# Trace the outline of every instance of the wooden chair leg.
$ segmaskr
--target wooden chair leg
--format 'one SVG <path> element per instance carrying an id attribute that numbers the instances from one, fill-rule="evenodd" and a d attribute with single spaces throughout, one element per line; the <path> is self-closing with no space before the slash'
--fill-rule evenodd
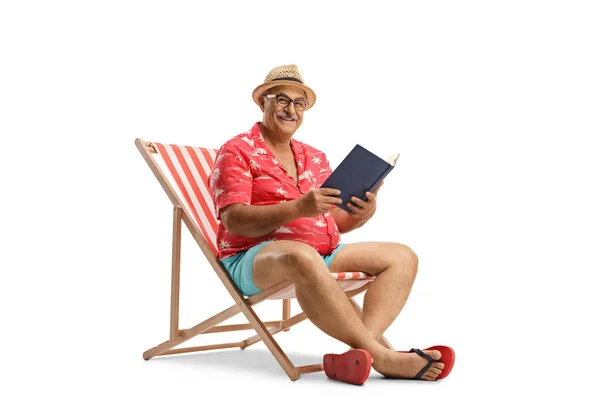
<path id="1" fill-rule="evenodd" d="M 175 206 L 173 212 L 173 224 L 172 247 L 172 266 L 171 289 L 170 331 L 170 341 L 174 340 L 178 337 L 179 325 L 179 309 L 180 273 L 181 245 L 182 208 L 178 206 Z"/>
<path id="2" fill-rule="evenodd" d="M 291 300 L 289 299 L 283 299 L 283 312 L 282 321 L 284 322 L 290 318 L 291 308 Z M 289 328 L 288 328 L 283 330 L 286 332 L 290 330 Z"/>

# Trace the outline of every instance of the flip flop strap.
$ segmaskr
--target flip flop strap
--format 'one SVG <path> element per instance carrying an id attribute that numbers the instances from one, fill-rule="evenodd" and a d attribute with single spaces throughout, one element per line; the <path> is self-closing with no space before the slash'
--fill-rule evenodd
<path id="1" fill-rule="evenodd" d="M 419 349 L 412 348 L 409 352 L 413 352 L 417 354 L 421 357 L 427 360 L 428 362 L 412 379 L 418 380 L 422 377 L 436 360 Z"/>

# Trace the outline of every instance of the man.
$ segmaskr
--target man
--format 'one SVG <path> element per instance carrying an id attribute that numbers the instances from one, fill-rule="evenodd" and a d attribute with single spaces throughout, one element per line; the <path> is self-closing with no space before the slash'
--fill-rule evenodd
<path id="1" fill-rule="evenodd" d="M 233 280 L 244 295 L 250 296 L 287 279 L 294 284 L 298 302 L 310 321 L 327 334 L 347 344 L 352 348 L 365 350 L 371 355 L 373 368 L 388 377 L 436 380 L 450 372 L 440 360 L 442 355 L 438 349 L 410 352 L 396 352 L 381 345 L 377 341 L 400 313 L 411 290 L 417 271 L 418 258 L 411 249 L 402 244 L 375 242 L 340 244 L 340 235 L 364 225 L 375 214 L 378 189 L 366 195 L 366 201 L 356 198 L 348 206 L 354 213 L 349 213 L 335 206 L 341 202 L 338 189 L 319 187 L 332 172 L 324 153 L 292 138 L 302 123 L 305 112 L 315 104 L 316 98 L 314 91 L 304 84 L 296 65 L 275 67 L 253 92 L 253 99 L 263 113 L 263 119 L 246 132 L 229 140 L 221 147 L 209 181 L 217 215 L 221 222 L 218 233 L 219 257 Z M 330 272 L 346 272 L 361 271 L 377 276 L 365 294 L 362 319 L 356 314 L 342 289 L 332 277 Z"/>

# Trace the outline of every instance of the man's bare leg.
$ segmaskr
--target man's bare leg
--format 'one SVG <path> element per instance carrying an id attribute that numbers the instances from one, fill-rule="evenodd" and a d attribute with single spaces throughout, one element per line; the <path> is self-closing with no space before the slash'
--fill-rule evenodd
<path id="1" fill-rule="evenodd" d="M 414 252 L 409 248 L 401 244 L 381 242 L 349 243 L 337 252 L 330 266 L 330 272 L 342 272 L 361 271 L 377 276 L 365 294 L 364 299 L 362 321 L 375 339 L 379 339 L 400 313 L 407 300 L 417 273 L 418 259 Z"/>
<path id="2" fill-rule="evenodd" d="M 253 279 L 256 286 L 262 290 L 287 279 L 295 284 L 296 296 L 301 307 L 311 322 L 325 333 L 353 347 L 368 350 L 373 359 L 373 368 L 385 376 L 404 378 L 412 378 L 427 362 L 415 354 L 397 353 L 386 348 L 379 344 L 354 311 L 344 292 L 333 278 L 322 259 L 313 248 L 301 242 L 287 241 L 275 241 L 266 245 L 258 251 L 253 266 Z M 443 363 L 434 363 L 422 378 L 426 380 L 435 380 L 444 367 Z M 438 351 L 425 351 L 432 357 L 437 360 L 442 356 Z"/>

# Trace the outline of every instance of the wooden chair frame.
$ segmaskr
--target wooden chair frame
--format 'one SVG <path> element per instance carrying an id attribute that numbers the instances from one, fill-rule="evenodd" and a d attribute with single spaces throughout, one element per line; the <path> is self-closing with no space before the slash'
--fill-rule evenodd
<path id="1" fill-rule="evenodd" d="M 197 229 L 190 216 L 181 203 L 179 197 L 152 155 L 157 152 L 152 143 L 137 138 L 135 142 L 136 146 L 173 204 L 171 292 L 170 319 L 170 334 L 168 340 L 144 352 L 142 357 L 146 360 L 158 356 L 237 347 L 243 349 L 261 341 L 263 342 L 292 381 L 297 380 L 302 374 L 323 371 L 322 363 L 295 367 L 272 336 L 286 330 L 307 318 L 304 312 L 291 316 L 291 299 L 283 299 L 282 320 L 262 322 L 253 309 L 253 307 L 277 292 L 292 284 L 287 280 L 268 289 L 247 298 L 239 291 L 206 241 L 202 233 Z M 179 329 L 179 303 L 182 220 L 185 224 L 215 272 L 235 302 L 232 306 L 190 328 Z M 254 330 L 256 334 L 238 342 L 234 342 L 192 347 L 173 348 L 201 334 L 238 331 L 241 330 Z M 362 309 L 352 297 L 368 289 L 370 282 L 357 289 L 346 292 L 353 307 L 360 317 Z M 248 320 L 249 324 L 218 325 L 241 312 Z M 392 349 L 390 343 L 382 335 L 380 344 Z"/>

